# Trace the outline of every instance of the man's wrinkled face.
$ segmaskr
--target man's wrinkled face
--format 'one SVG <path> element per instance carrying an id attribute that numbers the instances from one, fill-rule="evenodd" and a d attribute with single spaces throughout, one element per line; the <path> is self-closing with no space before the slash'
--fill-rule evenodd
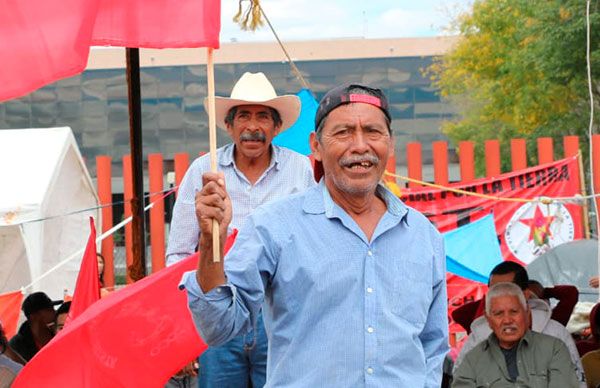
<path id="1" fill-rule="evenodd" d="M 330 112 L 327 116 L 318 138 L 316 133 L 311 134 L 311 146 L 315 159 L 322 162 L 328 187 L 347 194 L 362 194 L 374 191 L 385 170 L 385 166 L 393 148 L 393 142 L 384 113 L 378 107 L 365 103 L 352 103 L 339 106 Z"/>
<path id="2" fill-rule="evenodd" d="M 270 110 L 267 106 L 259 105 L 241 105 L 236 107 L 236 111 L 232 122 L 226 124 L 228 132 L 232 138 L 236 146 L 236 152 L 239 152 L 244 158 L 251 159 L 257 159 L 269 153 L 270 147 L 272 140 L 279 130 L 281 126 L 276 126 Z"/>
<path id="3" fill-rule="evenodd" d="M 509 349 L 516 345 L 524 335 L 529 326 L 529 311 L 523 307 L 517 296 L 511 295 L 503 295 L 492 298 L 490 304 L 490 315 L 486 314 L 486 318 L 490 327 L 498 339 L 500 346 L 505 349 Z"/>

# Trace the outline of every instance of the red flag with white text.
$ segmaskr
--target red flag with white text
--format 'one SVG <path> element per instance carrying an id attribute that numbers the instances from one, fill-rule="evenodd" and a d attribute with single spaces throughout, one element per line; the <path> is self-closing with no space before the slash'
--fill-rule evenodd
<path id="1" fill-rule="evenodd" d="M 572 197 L 581 193 L 579 165 L 577 157 L 570 157 L 558 161 L 492 177 L 449 185 L 450 187 L 488 196 L 488 198 L 471 196 L 446 190 L 427 188 L 415 188 L 403 189 L 401 197 L 406 204 L 424 213 L 433 224 L 442 232 L 449 231 L 493 213 L 495 226 L 504 260 L 512 260 L 526 265 L 543 253 L 555 246 L 574 240 L 583 238 L 582 206 L 575 202 L 550 201 L 546 203 L 519 201 L 514 199 L 531 199 L 539 197 Z M 448 290 L 449 313 L 456 308 L 483 295 L 487 287 L 483 284 L 449 274 L 447 282 Z M 450 331 L 463 331 L 450 318 Z M 492 197 L 511 198 L 514 201 L 501 201 Z M 486 260 L 486 257 L 477 257 L 478 260 Z"/>
<path id="2" fill-rule="evenodd" d="M 187 292 L 179 289 L 178 285 L 184 272 L 196 270 L 199 254 L 195 254 L 171 266 L 163 269 L 107 296 L 92 305 L 68 325 L 25 366 L 14 382 L 13 387 L 85 387 L 89 388 L 112 387 L 163 387 L 169 378 L 204 351 L 207 346 L 198 335 L 187 304 Z M 229 250 L 235 239 L 236 231 L 228 237 L 225 249 Z"/>
<path id="3" fill-rule="evenodd" d="M 527 264 L 544 252 L 556 245 L 583 238 L 582 207 L 579 203 L 554 201 L 548 203 L 508 201 L 499 200 L 494 197 L 530 200 L 539 197 L 572 197 L 581 193 L 578 157 L 570 157 L 558 161 L 489 178 L 484 178 L 464 183 L 451 184 L 450 187 L 488 196 L 492 198 L 485 198 L 456 193 L 445 190 L 426 188 L 412 188 L 402 190 L 402 200 L 408 205 L 424 213 L 436 226 L 441 232 L 446 232 L 493 213 L 503 258 Z"/>

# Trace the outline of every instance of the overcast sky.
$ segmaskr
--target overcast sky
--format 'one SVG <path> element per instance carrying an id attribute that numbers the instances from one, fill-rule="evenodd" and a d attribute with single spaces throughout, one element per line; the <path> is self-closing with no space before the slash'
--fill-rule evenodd
<path id="1" fill-rule="evenodd" d="M 456 14 L 468 10 L 473 0 L 261 0 L 261 5 L 280 37 L 284 41 L 358 37 L 371 38 L 410 37 L 433 36 L 447 34 L 445 29 Z M 274 41 L 274 37 L 267 25 L 255 32 L 243 31 L 231 20 L 237 11 L 238 0 L 224 0 L 222 3 L 221 42 Z M 247 6 L 248 2 L 244 0 L 244 5 Z"/>

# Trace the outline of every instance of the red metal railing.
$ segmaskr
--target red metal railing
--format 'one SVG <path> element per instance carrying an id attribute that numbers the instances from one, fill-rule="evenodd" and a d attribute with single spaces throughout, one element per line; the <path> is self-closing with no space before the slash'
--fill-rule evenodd
<path id="1" fill-rule="evenodd" d="M 151 194 L 150 201 L 157 201 L 150 213 L 150 247 L 152 254 L 152 273 L 164 267 L 165 245 L 164 198 L 159 194 L 163 189 L 163 158 L 161 154 L 151 154 L 148 158 L 148 174 Z M 112 204 L 111 173 L 111 159 L 107 156 L 98 156 L 96 160 L 97 166 L 97 187 L 101 204 Z M 435 183 L 444 184 L 449 183 L 449 171 L 448 144 L 444 141 L 437 141 L 432 144 L 434 179 Z M 473 142 L 465 141 L 459 143 L 457 151 L 459 157 L 460 181 L 469 181 L 475 179 L 475 146 Z M 485 143 L 485 166 L 486 176 L 495 176 L 501 174 L 501 158 L 500 141 L 488 139 Z M 408 143 L 406 151 L 408 177 L 423 180 L 422 149 L 421 143 Z M 527 168 L 527 154 L 526 141 L 522 139 L 512 139 L 510 143 L 511 167 L 512 171 Z M 103 241 L 101 250 L 105 260 L 105 285 L 109 287 L 114 285 L 114 239 L 110 237 Z M 128 202 L 132 197 L 131 189 L 130 158 L 127 154 L 122 160 L 124 185 L 125 217 L 131 216 L 131 208 Z M 546 163 L 555 160 L 553 138 L 538 138 L 537 143 L 538 164 Z M 596 191 L 600 190 L 600 135 L 594 135 L 592 140 L 594 171 L 593 183 Z M 179 153 L 174 156 L 175 184 L 179 185 L 190 163 L 190 156 L 186 153 Z M 574 156 L 579 150 L 579 138 L 575 136 L 564 136 L 563 141 L 564 154 L 555 158 Z M 132 258 L 131 244 L 132 246 L 131 226 L 127 225 L 125 232 L 126 262 L 130 266 Z M 110 206 L 102 209 L 103 220 L 102 227 L 103 233 L 112 227 L 112 209 Z M 389 172 L 395 172 L 395 156 L 391 157 L 386 166 Z M 417 187 L 417 183 L 409 183 L 409 187 Z M 132 280 L 127 278 L 128 283 Z"/>

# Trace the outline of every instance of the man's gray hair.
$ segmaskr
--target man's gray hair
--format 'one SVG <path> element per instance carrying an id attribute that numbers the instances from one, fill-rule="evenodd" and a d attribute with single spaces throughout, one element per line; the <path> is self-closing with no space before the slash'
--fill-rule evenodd
<path id="1" fill-rule="evenodd" d="M 493 298 L 503 296 L 516 296 L 524 309 L 527 310 L 527 302 L 524 294 L 520 287 L 514 283 L 508 282 L 502 282 L 494 285 L 489 289 L 486 295 L 485 300 L 485 312 L 488 317 L 491 313 L 491 302 Z"/>

